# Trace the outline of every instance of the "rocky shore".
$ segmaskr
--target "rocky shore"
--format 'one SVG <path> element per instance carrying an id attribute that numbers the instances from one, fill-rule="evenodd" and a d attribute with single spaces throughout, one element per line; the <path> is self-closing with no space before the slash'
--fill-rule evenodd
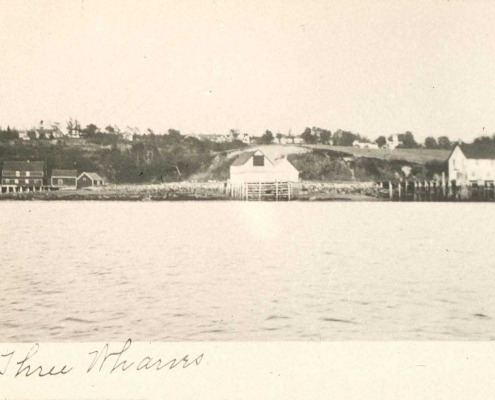
<path id="1" fill-rule="evenodd" d="M 227 186 L 225 182 L 175 182 L 151 185 L 112 185 L 96 188 L 54 190 L 40 192 L 6 193 L 0 195 L 0 200 L 45 200 L 80 201 L 84 200 L 93 201 L 181 201 L 194 200 L 198 201 L 205 200 L 232 200 L 227 191 Z M 378 201 L 377 193 L 374 183 L 368 182 L 361 183 L 357 182 L 300 182 L 293 185 L 294 195 L 292 200 L 298 201 Z"/>

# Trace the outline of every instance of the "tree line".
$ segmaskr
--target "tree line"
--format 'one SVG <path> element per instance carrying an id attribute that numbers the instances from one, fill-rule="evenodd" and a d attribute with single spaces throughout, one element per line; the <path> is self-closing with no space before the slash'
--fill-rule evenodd
<path id="1" fill-rule="evenodd" d="M 350 131 L 339 129 L 332 132 L 328 129 L 317 127 L 307 127 L 298 135 L 308 144 L 331 144 L 337 146 L 351 146 L 357 141 L 363 143 L 371 143 L 370 139 L 365 136 Z M 116 125 L 108 125 L 104 128 L 99 128 L 95 123 L 90 123 L 83 128 L 78 120 L 70 120 L 66 122 L 66 131 L 69 137 L 77 136 L 92 139 L 103 144 L 112 143 L 128 131 L 121 131 Z M 422 144 L 415 140 L 413 132 L 408 131 L 398 134 L 400 141 L 399 148 L 451 149 L 454 143 L 448 136 L 434 137 L 428 135 Z M 30 139 L 54 139 L 54 129 L 61 124 L 43 129 L 43 121 L 40 121 L 40 128 L 28 130 L 27 134 Z M 266 130 L 262 136 L 254 139 L 259 144 L 267 144 L 281 142 L 282 138 L 294 138 L 292 134 L 274 133 L 270 130 Z M 7 126 L 6 130 L 0 127 L 0 141 L 19 139 L 19 130 Z M 151 128 L 147 128 L 143 133 L 130 132 L 134 139 L 148 136 L 164 136 L 154 132 Z M 387 142 L 392 140 L 393 135 L 379 135 L 374 142 L 380 147 L 386 146 Z M 180 131 L 171 128 L 165 133 L 169 136 L 177 138 L 182 136 Z M 495 135 L 476 138 L 475 142 L 495 141 Z M 234 142 L 241 142 L 237 139 L 240 135 L 237 129 L 231 129 L 230 134 Z"/>

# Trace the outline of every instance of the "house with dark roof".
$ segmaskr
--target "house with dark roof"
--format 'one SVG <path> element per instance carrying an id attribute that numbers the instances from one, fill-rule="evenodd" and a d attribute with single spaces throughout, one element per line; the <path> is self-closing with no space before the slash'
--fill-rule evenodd
<path id="1" fill-rule="evenodd" d="M 264 153 L 259 150 L 255 150 L 242 153 L 234 160 L 230 167 L 230 183 L 237 183 L 277 182 L 299 182 L 299 171 L 284 157 L 273 161 L 268 158 Z"/>
<path id="2" fill-rule="evenodd" d="M 4 161 L 2 168 L 2 177 L 1 181 L 2 191 L 10 192 L 11 191 L 32 191 L 41 190 L 44 183 L 45 173 L 44 162 L 40 161 Z"/>
<path id="3" fill-rule="evenodd" d="M 483 184 L 487 181 L 493 182 L 495 178 L 495 143 L 476 143 L 470 144 L 460 143 L 456 144 L 451 153 L 448 160 L 449 180 L 455 182 L 457 186 L 477 184 Z"/>
<path id="4" fill-rule="evenodd" d="M 59 188 L 66 188 L 77 189 L 77 179 L 78 175 L 77 170 L 58 169 L 54 169 L 51 174 L 50 183 L 52 187 Z"/>
<path id="5" fill-rule="evenodd" d="M 96 173 L 92 172 L 82 172 L 77 179 L 77 188 L 80 188 L 96 186 L 101 186 L 105 184 L 104 180 L 101 176 Z"/>

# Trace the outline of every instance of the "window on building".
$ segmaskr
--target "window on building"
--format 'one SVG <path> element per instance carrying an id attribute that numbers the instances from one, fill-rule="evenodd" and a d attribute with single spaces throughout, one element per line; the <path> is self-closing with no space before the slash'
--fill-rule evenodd
<path id="1" fill-rule="evenodd" d="M 58 185 L 63 185 L 63 179 L 58 179 Z"/>
<path id="2" fill-rule="evenodd" d="M 25 183 L 28 184 L 29 183 L 29 179 L 25 179 Z"/>
<path id="3" fill-rule="evenodd" d="M 264 166 L 264 156 L 262 155 L 257 155 L 253 156 L 253 166 Z"/>
<path id="4" fill-rule="evenodd" d="M 29 177 L 30 175 L 30 171 L 26 171 L 26 176 Z"/>
<path id="5" fill-rule="evenodd" d="M 20 177 L 20 171 L 16 171 L 16 176 L 19 177 Z"/>
<path id="6" fill-rule="evenodd" d="M 14 183 L 17 184 L 19 183 L 19 180 L 17 179 L 15 179 Z"/>

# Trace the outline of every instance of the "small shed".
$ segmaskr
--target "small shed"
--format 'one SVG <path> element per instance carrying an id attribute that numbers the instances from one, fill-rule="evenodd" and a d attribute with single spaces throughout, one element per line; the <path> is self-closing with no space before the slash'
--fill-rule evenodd
<path id="1" fill-rule="evenodd" d="M 89 187 L 94 186 L 103 186 L 105 183 L 104 179 L 96 173 L 92 172 L 82 172 L 77 179 L 77 188 Z"/>
<path id="2" fill-rule="evenodd" d="M 77 188 L 77 171 L 75 170 L 57 169 L 53 169 L 51 176 L 50 183 L 52 187 L 65 188 L 73 188 L 73 189 Z"/>
<path id="3" fill-rule="evenodd" d="M 247 152 L 240 154 L 230 167 L 230 179 L 231 183 L 277 182 L 299 182 L 299 171 L 284 157 L 273 162 L 259 150 Z"/>

